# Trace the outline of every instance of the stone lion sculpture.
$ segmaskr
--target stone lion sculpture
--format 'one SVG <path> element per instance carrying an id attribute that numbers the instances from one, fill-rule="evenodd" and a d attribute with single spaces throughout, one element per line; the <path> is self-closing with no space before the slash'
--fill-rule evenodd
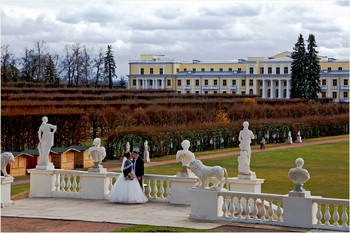
<path id="1" fill-rule="evenodd" d="M 7 165 L 10 164 L 15 161 L 15 159 L 12 153 L 8 152 L 5 152 L 1 154 L 1 169 L 5 177 L 9 177 L 10 175 L 9 176 L 6 170 Z"/>
<path id="2" fill-rule="evenodd" d="M 213 186 L 212 189 L 221 190 L 226 182 L 228 177 L 227 171 L 226 169 L 219 166 L 210 167 L 208 166 L 203 165 L 203 163 L 199 160 L 195 160 L 190 163 L 190 167 L 194 174 L 200 179 L 199 183 L 196 187 L 203 188 L 204 188 L 208 186 L 208 179 L 212 177 L 216 177 L 217 178 L 215 182 L 213 182 Z"/>

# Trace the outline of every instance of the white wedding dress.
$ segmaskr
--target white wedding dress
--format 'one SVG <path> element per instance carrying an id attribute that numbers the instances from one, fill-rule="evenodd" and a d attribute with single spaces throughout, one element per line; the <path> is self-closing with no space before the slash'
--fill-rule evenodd
<path id="1" fill-rule="evenodd" d="M 144 203 L 148 201 L 148 200 L 143 191 L 136 177 L 135 176 L 133 180 L 125 180 L 124 173 L 121 173 L 112 188 L 110 193 L 107 197 L 107 201 L 108 200 L 112 202 L 127 203 Z M 122 171 L 126 170 L 130 170 L 131 171 L 132 164 L 130 160 L 124 158 L 122 167 Z"/>

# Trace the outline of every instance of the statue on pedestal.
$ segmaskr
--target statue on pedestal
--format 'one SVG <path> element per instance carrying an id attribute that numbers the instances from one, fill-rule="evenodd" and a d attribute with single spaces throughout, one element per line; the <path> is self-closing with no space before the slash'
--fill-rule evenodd
<path id="1" fill-rule="evenodd" d="M 288 136 L 287 142 L 285 143 L 292 144 L 293 143 L 292 134 L 291 136 L 291 131 L 289 131 Z"/>
<path id="2" fill-rule="evenodd" d="M 239 138 L 240 143 L 239 146 L 241 150 L 240 155 L 238 158 L 238 164 L 239 162 L 238 169 L 238 173 L 242 175 L 255 175 L 255 173 L 251 171 L 250 170 L 251 149 L 250 145 L 252 140 L 254 139 L 254 135 L 252 131 L 248 129 L 249 124 L 246 120 L 244 123 L 243 121 L 243 130 L 240 131 Z"/>
<path id="3" fill-rule="evenodd" d="M 127 142 L 126 147 L 126 152 L 130 152 L 130 146 L 129 142 Z"/>
<path id="4" fill-rule="evenodd" d="M 106 172 L 106 170 L 101 164 L 102 160 L 106 157 L 106 153 L 105 148 L 100 146 L 101 142 L 100 138 L 95 138 L 93 142 L 93 144 L 94 146 L 89 148 L 88 153 L 95 162 L 93 167 L 88 169 L 91 172 Z"/>
<path id="5" fill-rule="evenodd" d="M 39 161 L 37 166 L 36 169 L 43 170 L 51 170 L 55 169 L 53 164 L 49 162 L 49 155 L 52 145 L 53 147 L 54 141 L 54 134 L 58 127 L 47 123 L 48 119 L 45 115 L 42 119 L 42 123 L 40 127 L 38 132 L 39 142 L 38 146 L 39 156 Z"/>
<path id="6" fill-rule="evenodd" d="M 303 184 L 309 180 L 310 178 L 310 176 L 307 170 L 302 168 L 303 164 L 304 166 L 304 160 L 301 158 L 297 158 L 296 161 L 297 168 L 291 168 L 288 174 L 289 178 L 296 184 L 296 188 L 292 191 L 295 192 L 304 192 L 305 190 L 306 189 L 302 188 Z"/>
<path id="7" fill-rule="evenodd" d="M 300 143 L 302 142 L 302 141 L 300 133 L 300 131 L 298 131 L 297 136 L 297 141 L 295 142 Z"/>
<path id="8" fill-rule="evenodd" d="M 144 146 L 144 162 L 148 163 L 149 161 L 150 163 L 149 149 L 148 145 L 148 141 L 146 140 L 145 139 Z"/>
<path id="9" fill-rule="evenodd" d="M 194 176 L 193 173 L 188 170 L 189 167 L 191 162 L 195 160 L 195 157 L 193 153 L 189 151 L 190 143 L 188 140 L 184 140 L 181 144 L 181 145 L 183 148 L 183 150 L 178 151 L 176 155 L 176 159 L 181 161 L 182 163 L 182 169 L 178 174 L 177 172 L 177 176 L 185 177 Z"/>

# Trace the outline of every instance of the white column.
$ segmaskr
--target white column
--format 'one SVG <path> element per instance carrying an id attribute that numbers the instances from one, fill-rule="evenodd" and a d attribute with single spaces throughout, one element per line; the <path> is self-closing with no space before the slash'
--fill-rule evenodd
<path id="1" fill-rule="evenodd" d="M 282 82 L 280 78 L 278 81 L 278 98 L 281 99 L 283 95 L 282 94 Z"/>
<path id="2" fill-rule="evenodd" d="M 237 88 L 236 91 L 237 89 L 237 94 L 241 93 L 240 92 L 240 80 L 238 77 L 237 82 Z"/>
<path id="3" fill-rule="evenodd" d="M 153 84 L 153 89 L 156 89 L 156 82 L 155 84 L 156 80 L 154 79 L 152 79 L 153 81 L 152 80 Z"/>
<path id="4" fill-rule="evenodd" d="M 249 86 L 250 88 L 249 82 L 250 80 L 246 78 L 245 77 L 246 83 L 246 94 L 249 94 Z"/>
<path id="5" fill-rule="evenodd" d="M 287 93 L 286 98 L 289 99 L 290 97 L 290 81 L 292 80 L 288 79 L 286 80 L 287 82 L 287 91 L 286 95 Z"/>
<path id="6" fill-rule="evenodd" d="M 162 89 L 165 89 L 165 85 L 166 79 L 164 77 L 162 80 Z"/>
<path id="7" fill-rule="evenodd" d="M 276 74 L 276 64 L 273 64 L 272 67 L 272 74 Z"/>
<path id="8" fill-rule="evenodd" d="M 291 64 L 289 62 L 288 67 L 288 74 L 291 74 Z"/>
<path id="9" fill-rule="evenodd" d="M 254 69 L 253 73 L 256 74 L 257 74 L 257 64 L 254 64 Z"/>
<path id="10" fill-rule="evenodd" d="M 256 93 L 257 85 L 257 81 L 255 77 L 253 80 L 253 94 L 256 95 L 257 91 Z"/>
<path id="11" fill-rule="evenodd" d="M 328 96 L 326 97 L 331 97 L 331 81 L 330 76 L 327 80 L 327 82 Z"/>
<path id="12" fill-rule="evenodd" d="M 264 74 L 267 74 L 268 72 L 268 65 L 266 64 L 264 64 Z"/>
<path id="13" fill-rule="evenodd" d="M 136 78 L 136 88 L 137 90 L 140 89 L 140 83 L 139 82 L 140 80 Z"/>
<path id="14" fill-rule="evenodd" d="M 274 85 L 274 81 L 272 78 L 271 83 L 271 85 L 270 98 L 274 98 L 275 93 L 273 92 L 275 92 Z"/>
<path id="15" fill-rule="evenodd" d="M 263 83 L 262 88 L 262 98 L 266 98 L 266 82 L 263 78 L 262 83 Z"/>

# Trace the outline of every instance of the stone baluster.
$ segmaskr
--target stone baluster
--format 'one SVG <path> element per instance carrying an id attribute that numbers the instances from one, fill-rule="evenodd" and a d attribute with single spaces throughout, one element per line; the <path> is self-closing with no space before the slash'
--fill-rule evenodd
<path id="1" fill-rule="evenodd" d="M 158 189 L 157 184 L 157 180 L 155 179 L 153 180 L 154 184 L 152 192 L 153 192 L 153 197 L 156 198 L 157 198 Z"/>
<path id="2" fill-rule="evenodd" d="M 63 173 L 61 176 L 61 191 L 63 192 L 67 191 L 65 189 L 65 184 L 66 186 L 65 181 L 65 176 Z"/>
<path id="3" fill-rule="evenodd" d="M 258 212 L 257 202 L 257 198 L 252 199 L 254 200 L 254 205 L 252 211 L 254 221 L 255 220 L 259 219 L 257 218 Z"/>
<path id="4" fill-rule="evenodd" d="M 260 210 L 261 218 L 262 221 L 266 220 L 265 216 L 266 212 L 264 204 L 264 199 L 261 199 L 261 206 Z"/>
<path id="5" fill-rule="evenodd" d="M 273 221 L 273 217 L 272 219 L 273 214 L 272 201 L 273 200 L 269 200 L 269 207 L 268 211 L 269 219 L 267 220 L 272 221 Z"/>
<path id="6" fill-rule="evenodd" d="M 343 221 L 342 227 L 345 227 L 346 229 L 347 225 L 348 218 L 346 205 L 343 205 L 342 221 Z"/>
<path id="7" fill-rule="evenodd" d="M 109 192 L 111 191 L 113 184 L 112 185 L 113 177 L 109 177 L 109 184 L 108 188 Z"/>
<path id="8" fill-rule="evenodd" d="M 67 191 L 70 192 L 71 192 L 71 185 L 72 187 L 71 182 L 71 175 L 69 174 L 67 174 Z"/>
<path id="9" fill-rule="evenodd" d="M 317 203 L 317 210 L 316 217 L 318 221 L 317 220 L 317 225 L 321 225 L 322 213 L 321 208 L 321 204 L 319 203 Z"/>
<path id="10" fill-rule="evenodd" d="M 164 199 L 164 190 L 163 183 L 164 185 L 164 180 L 161 179 L 160 182 L 160 187 L 159 192 L 161 200 L 162 199 Z"/>
<path id="11" fill-rule="evenodd" d="M 228 199 L 227 201 L 228 198 L 224 196 L 223 195 L 224 202 L 223 200 L 222 210 L 223 214 L 222 212 L 222 217 L 226 217 L 227 215 L 226 216 L 227 207 L 227 203 Z"/>
<path id="12" fill-rule="evenodd" d="M 56 191 L 60 191 L 60 174 L 56 174 L 55 190 Z"/>
<path id="13" fill-rule="evenodd" d="M 151 197 L 151 192 L 150 179 L 148 179 L 147 182 L 147 197 Z"/>
<path id="14" fill-rule="evenodd" d="M 168 179 L 167 183 L 166 192 L 167 198 L 170 202 L 171 192 L 170 186 L 170 182 Z"/>
<path id="15" fill-rule="evenodd" d="M 73 187 L 72 185 L 73 190 L 71 191 L 76 192 L 77 192 L 76 188 L 77 190 L 77 175 L 73 175 Z"/>
<path id="16" fill-rule="evenodd" d="M 326 219 L 325 225 L 328 226 L 330 225 L 329 221 L 331 217 L 329 209 L 329 204 L 324 204 L 326 205 L 326 209 L 324 217 L 325 221 Z"/>
<path id="17" fill-rule="evenodd" d="M 246 216 L 245 217 L 247 220 L 250 219 L 249 215 L 251 210 L 250 209 L 249 202 L 249 198 L 244 198 L 246 199 L 246 203 L 244 204 L 246 204 L 245 208 L 245 212 Z"/>
<path id="18" fill-rule="evenodd" d="M 234 213 L 235 209 L 234 204 L 234 197 L 232 196 L 229 200 L 229 211 L 231 215 L 231 218 L 234 218 Z"/>
<path id="19" fill-rule="evenodd" d="M 78 182 L 78 187 L 80 194 L 82 191 L 82 178 L 80 175 L 79 184 Z"/>
<path id="20" fill-rule="evenodd" d="M 339 226 L 338 222 L 339 220 L 338 205 L 335 204 L 334 207 L 333 219 L 334 221 L 334 226 Z"/>
<path id="21" fill-rule="evenodd" d="M 278 206 L 276 212 L 277 218 L 277 222 L 281 222 L 282 211 L 281 210 L 281 201 L 279 200 L 278 202 Z"/>
<path id="22" fill-rule="evenodd" d="M 238 200 L 237 211 L 238 215 L 238 219 L 241 219 L 242 217 L 243 207 L 242 209 L 241 199 L 243 198 L 239 197 L 237 198 Z"/>

